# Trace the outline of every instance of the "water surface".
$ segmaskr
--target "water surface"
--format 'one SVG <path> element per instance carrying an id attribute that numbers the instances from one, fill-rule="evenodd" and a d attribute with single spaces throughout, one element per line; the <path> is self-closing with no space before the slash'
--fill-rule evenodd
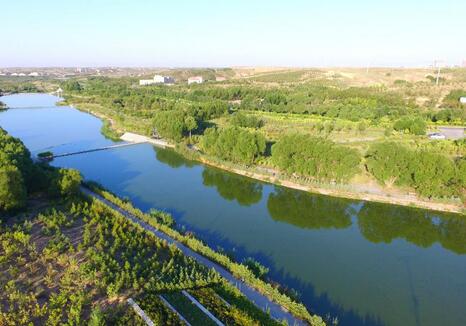
<path id="1" fill-rule="evenodd" d="M 251 255 L 270 269 L 270 278 L 296 290 L 305 304 L 317 314 L 337 316 L 341 325 L 466 325 L 466 221 L 464 217 L 404 207 L 320 196 L 263 183 L 189 161 L 170 150 L 159 149 L 147 144 L 60 158 L 53 161 L 53 165 L 79 169 L 85 177 L 99 182 L 118 195 L 131 199 L 135 205 L 145 211 L 155 207 L 173 214 L 179 226 L 193 231 L 214 248 L 220 247 L 236 256 L 239 261 Z M 47 149 L 57 153 L 96 147 L 113 143 L 100 135 L 101 121 L 92 116 L 67 107 L 54 107 L 55 98 L 38 95 L 16 95 L 0 98 L 11 107 L 22 107 L 0 112 L 0 126 L 23 141 L 34 154 Z"/>

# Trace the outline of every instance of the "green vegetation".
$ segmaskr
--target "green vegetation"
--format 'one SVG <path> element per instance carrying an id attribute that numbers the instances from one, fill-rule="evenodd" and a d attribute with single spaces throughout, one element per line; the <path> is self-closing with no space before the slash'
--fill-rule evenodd
<path id="1" fill-rule="evenodd" d="M 272 161 L 277 167 L 290 173 L 294 173 L 319 180 L 338 181 L 343 181 L 348 180 L 358 172 L 359 164 L 361 159 L 359 153 L 353 149 L 348 148 L 336 145 L 330 141 L 320 138 L 311 138 L 304 135 L 295 134 L 282 137 L 272 148 Z"/>
<path id="2" fill-rule="evenodd" d="M 28 190 L 32 192 L 34 185 L 34 180 L 33 176 L 35 168 L 30 156 L 30 153 L 20 140 L 10 136 L 0 127 L 0 213 L 20 208 L 24 206 Z"/>
<path id="3" fill-rule="evenodd" d="M 466 104 L 460 102 L 460 98 L 462 97 L 466 97 L 466 90 L 462 89 L 456 89 L 451 91 L 447 94 L 443 100 L 443 106 L 447 108 L 458 109 L 464 109 L 466 108 Z"/>
<path id="4" fill-rule="evenodd" d="M 37 155 L 40 158 L 48 158 L 53 157 L 53 152 L 49 151 L 44 151 L 46 152 L 42 152 Z"/>
<path id="5" fill-rule="evenodd" d="M 408 132 L 415 135 L 425 135 L 427 126 L 425 121 L 422 119 L 418 117 L 412 119 L 408 117 L 403 117 L 395 122 L 393 126 L 393 130 L 404 132 Z"/>
<path id="6" fill-rule="evenodd" d="M 413 151 L 421 151 L 431 158 L 422 161 L 425 165 L 434 156 L 444 156 L 436 162 L 455 160 L 466 152 L 465 141 L 431 140 L 425 135 L 429 131 L 435 131 L 435 125 L 461 125 L 466 123 L 466 108 L 458 101 L 465 93 L 464 71 L 460 69 L 446 70 L 440 86 L 436 86 L 430 71 L 412 71 L 417 80 L 408 77 L 407 70 L 370 73 L 346 72 L 353 77 L 347 78 L 344 73 L 314 69 L 297 69 L 263 72 L 243 78 L 234 78 L 235 70 L 229 69 L 219 71 L 230 79 L 222 83 L 206 83 L 188 86 L 184 82 L 168 87 L 161 85 L 139 87 L 137 79 L 128 77 L 91 77 L 71 79 L 61 83 L 67 102 L 102 115 L 112 120 L 112 125 L 105 121 L 102 132 L 112 138 L 119 136 L 113 130 L 126 130 L 150 136 L 161 137 L 176 143 L 180 153 L 193 158 L 202 158 L 202 153 L 207 155 L 207 159 L 225 166 L 234 165 L 240 169 L 260 165 L 260 169 L 277 169 L 273 174 L 282 174 L 304 184 L 318 182 L 322 187 L 331 188 L 334 183 L 361 183 L 352 188 L 362 189 L 368 183 L 380 178 L 372 173 L 373 169 L 366 169 L 369 147 L 390 141 L 399 143 Z M 437 200 L 441 197 L 450 198 L 455 205 L 463 189 L 451 192 L 440 189 L 426 189 L 411 182 L 393 184 L 401 187 L 401 191 L 416 191 L 420 196 Z M 212 69 L 166 71 L 182 82 L 191 74 L 201 74 L 208 80 L 213 80 L 218 70 Z M 293 146 L 293 151 L 288 153 L 284 146 Z M 432 187 L 443 187 L 444 181 Z M 190 150 L 182 149 L 188 142 Z M 301 139 L 293 134 L 305 135 Z M 386 179 L 382 184 L 391 184 Z"/>
<path id="7" fill-rule="evenodd" d="M 313 325 L 319 325 L 323 324 L 322 319 L 317 316 L 311 316 L 305 307 L 301 304 L 296 302 L 288 296 L 280 292 L 278 288 L 271 285 L 256 277 L 252 271 L 247 266 L 234 262 L 227 256 L 213 250 L 202 242 L 188 234 L 184 235 L 177 231 L 163 224 L 159 223 L 157 218 L 154 219 L 155 211 L 150 215 L 146 214 L 135 208 L 129 202 L 125 202 L 107 191 L 100 188 L 97 184 L 92 183 L 87 185 L 94 191 L 106 199 L 129 212 L 140 219 L 165 233 L 174 239 L 179 241 L 195 251 L 227 268 L 232 274 L 248 283 L 251 286 L 281 305 L 293 314 L 298 317 L 309 322 Z"/>
<path id="8" fill-rule="evenodd" d="M 164 298 L 192 325 L 201 325 L 212 326 L 216 325 L 212 320 L 190 301 L 187 297 L 182 294 L 178 292 L 164 294 Z"/>
<path id="9" fill-rule="evenodd" d="M 154 119 L 154 124 L 157 131 L 159 135 L 165 138 L 171 139 L 179 141 L 189 132 L 190 133 L 198 127 L 198 123 L 194 117 L 186 114 L 186 112 L 176 110 L 174 111 L 161 111 L 157 113 Z"/>
<path id="10" fill-rule="evenodd" d="M 263 121 L 255 116 L 247 115 L 246 115 L 241 112 L 237 112 L 232 115 L 230 122 L 233 126 L 239 127 L 254 128 L 259 128 L 263 125 Z"/>
<path id="11" fill-rule="evenodd" d="M 193 325 L 207 325 L 210 321 L 205 314 L 179 294 L 180 290 L 230 291 L 228 283 L 223 283 L 219 275 L 186 256 L 178 249 L 148 232 L 116 211 L 93 199 L 83 197 L 79 191 L 81 177 L 77 171 L 33 164 L 29 153 L 22 143 L 1 130 L 1 183 L 2 213 L 7 211 L 8 215 L 0 215 L 0 302 L 0 325 L 38 324 L 57 325 L 67 324 L 72 325 L 143 325 L 142 320 L 123 302 L 130 297 L 135 299 L 155 323 L 166 325 L 178 325 L 182 322 L 157 296 L 162 293 L 174 304 Z M 170 228 L 174 221 L 168 214 L 156 211 L 146 215 L 105 192 L 99 192 L 166 232 L 217 257 L 222 257 L 195 239 L 180 234 Z M 223 301 L 208 306 L 214 311 L 222 311 L 233 318 L 235 326 L 245 320 L 258 325 L 257 319 L 266 324 L 275 324 L 270 318 L 254 306 L 244 308 L 233 305 L 225 309 Z M 299 308 L 311 318 L 303 306 L 293 303 L 289 307 Z M 28 178 L 39 184 L 31 188 L 27 182 Z M 244 266 L 242 274 L 253 276 Z M 246 300 L 242 295 L 238 295 L 238 301 Z M 229 320 L 219 316 L 225 323 Z M 28 210 L 20 211 L 24 206 Z"/>
<path id="12" fill-rule="evenodd" d="M 366 158 L 367 160 L 367 169 L 381 182 L 390 185 L 395 184 L 405 186 L 413 186 L 421 195 L 429 197 L 435 196 L 439 197 L 460 196 L 466 187 L 464 180 L 464 160 L 460 160 L 456 163 L 452 160 L 440 154 L 423 150 L 413 150 L 393 142 L 385 142 L 372 145 L 368 151 Z"/>
<path id="13" fill-rule="evenodd" d="M 233 128 L 219 129 L 211 128 L 206 130 L 201 143 L 201 148 L 210 155 L 216 156 L 228 161 L 241 162 L 247 164 L 251 164 L 258 159 L 258 157 L 264 154 L 266 147 L 265 139 L 261 134 L 234 127 Z"/>
<path id="14" fill-rule="evenodd" d="M 110 123 L 108 120 L 104 120 L 102 125 L 101 130 L 102 135 L 108 139 L 115 141 L 120 141 L 120 138 L 121 134 L 116 131 L 112 128 Z"/>

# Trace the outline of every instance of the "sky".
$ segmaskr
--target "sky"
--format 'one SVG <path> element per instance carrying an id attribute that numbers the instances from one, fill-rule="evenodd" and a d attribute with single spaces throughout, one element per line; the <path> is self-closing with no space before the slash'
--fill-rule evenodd
<path id="1" fill-rule="evenodd" d="M 0 67 L 37 67 L 60 66 L 76 67 L 115 66 L 138 67 L 203 67 L 258 66 L 312 67 L 335 66 L 390 66 L 419 67 L 431 65 L 434 60 L 441 60 L 447 65 L 461 65 L 466 58 L 466 0 L 318 0 L 228 0 L 125 0 L 77 0 L 73 1 L 45 0 L 0 0 Z"/>

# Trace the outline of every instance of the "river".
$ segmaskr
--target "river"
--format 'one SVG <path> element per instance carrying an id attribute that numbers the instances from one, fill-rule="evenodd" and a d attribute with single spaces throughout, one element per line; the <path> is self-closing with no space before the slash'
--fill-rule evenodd
<path id="1" fill-rule="evenodd" d="M 120 196 L 129 198 L 135 206 L 145 211 L 155 208 L 172 213 L 179 227 L 191 231 L 214 248 L 221 248 L 240 260 L 252 256 L 270 269 L 269 275 L 271 279 L 297 291 L 301 301 L 313 312 L 338 318 L 340 325 L 466 325 L 466 220 L 464 216 L 404 207 L 321 196 L 260 182 L 187 160 L 171 150 L 156 148 L 147 143 L 133 146 L 54 159 L 52 165 L 79 169 L 86 179 L 95 180 Z M 33 154 L 49 150 L 57 154 L 114 144 L 100 133 L 101 121 L 93 116 L 69 107 L 58 107 L 54 104 L 59 98 L 41 94 L 21 94 L 0 97 L 11 109 L 0 112 L 0 126 L 23 141 Z"/>

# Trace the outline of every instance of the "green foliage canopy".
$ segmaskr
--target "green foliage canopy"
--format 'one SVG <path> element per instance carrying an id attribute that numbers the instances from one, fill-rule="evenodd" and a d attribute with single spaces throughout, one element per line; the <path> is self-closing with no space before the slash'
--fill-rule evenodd
<path id="1" fill-rule="evenodd" d="M 221 158 L 225 160 L 242 163 L 251 164 L 264 154 L 266 148 L 266 144 L 264 136 L 258 133 L 234 127 L 232 128 L 221 129 L 211 128 L 207 129 L 202 139 L 201 144 L 202 149 L 207 153 Z"/>
<path id="2" fill-rule="evenodd" d="M 319 137 L 311 137 L 304 135 L 294 134 L 282 137 L 277 143 L 272 146 L 272 162 L 278 167 L 290 173 L 295 173 L 304 176 L 310 177 L 317 180 L 334 181 L 347 181 L 359 171 L 360 155 L 356 150 L 337 145 L 330 141 Z"/>

